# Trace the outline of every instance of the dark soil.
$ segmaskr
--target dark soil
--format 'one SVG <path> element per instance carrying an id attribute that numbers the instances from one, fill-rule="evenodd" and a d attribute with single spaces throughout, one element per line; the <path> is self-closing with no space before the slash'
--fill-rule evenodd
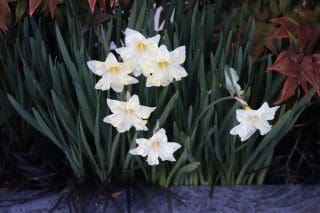
<path id="1" fill-rule="evenodd" d="M 295 126 L 283 140 L 277 145 L 271 165 L 268 171 L 267 177 L 265 182 L 268 184 L 301 184 L 320 183 L 320 113 L 319 109 L 320 105 L 318 101 L 314 104 L 311 104 Z"/>

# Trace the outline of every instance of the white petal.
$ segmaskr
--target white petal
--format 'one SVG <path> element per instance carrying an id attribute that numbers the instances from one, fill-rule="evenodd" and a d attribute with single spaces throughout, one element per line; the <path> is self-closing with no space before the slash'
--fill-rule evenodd
<path id="1" fill-rule="evenodd" d="M 145 124 L 144 120 L 141 119 L 137 117 L 131 117 L 132 124 L 136 129 L 138 131 L 147 131 L 148 129 Z"/>
<path id="2" fill-rule="evenodd" d="M 149 118 L 150 114 L 157 108 L 155 107 L 149 107 L 140 105 L 138 109 L 137 110 L 136 114 L 140 117 L 144 119 L 145 119 Z"/>
<path id="3" fill-rule="evenodd" d="M 109 82 L 108 78 L 103 77 L 96 83 L 95 88 L 95 89 L 108 90 L 110 89 L 110 80 Z"/>
<path id="4" fill-rule="evenodd" d="M 125 102 L 120 101 L 116 100 L 113 100 L 108 98 L 107 100 L 107 104 L 112 113 L 117 113 L 122 112 L 125 107 Z"/>
<path id="5" fill-rule="evenodd" d="M 159 164 L 158 155 L 155 153 L 149 153 L 148 158 L 147 156 L 147 160 L 148 164 L 152 166 L 153 165 L 157 165 Z"/>
<path id="6" fill-rule="evenodd" d="M 175 79 L 177 81 L 181 80 L 181 78 L 186 77 L 188 74 L 184 68 L 180 66 L 174 65 L 176 66 L 171 66 L 170 69 L 170 73 Z"/>
<path id="7" fill-rule="evenodd" d="M 97 75 L 102 76 L 105 72 L 106 74 L 106 68 L 104 62 L 99 61 L 95 60 L 92 60 L 87 62 L 87 65 L 92 72 Z"/>
<path id="8" fill-rule="evenodd" d="M 139 149 L 138 151 L 139 155 L 144 156 L 148 155 L 149 152 L 150 154 L 151 147 L 151 143 L 148 139 L 142 138 L 138 138 L 140 139 L 136 139 L 136 143 L 140 146 L 138 147 Z"/>
<path id="9" fill-rule="evenodd" d="M 143 138 L 138 138 L 137 137 L 136 142 L 139 146 L 145 147 L 149 146 L 151 142 L 150 141 L 150 140 Z"/>
<path id="10" fill-rule="evenodd" d="M 113 114 L 105 117 L 103 120 L 105 123 L 109 123 L 116 128 L 119 133 L 122 133 L 129 130 L 131 128 L 131 124 L 126 117 L 125 118 L 122 114 L 118 113 L 119 114 Z"/>
<path id="11" fill-rule="evenodd" d="M 154 86 L 159 87 L 157 86 L 162 86 L 164 87 L 169 85 L 173 80 L 174 79 L 172 75 L 171 75 L 169 70 L 165 71 L 157 69 L 156 69 L 152 75 L 148 77 L 147 78 L 147 87 L 150 86 Z"/>
<path id="12" fill-rule="evenodd" d="M 167 144 L 166 142 L 166 147 L 167 145 L 170 149 L 171 150 L 174 152 L 180 148 L 181 148 L 181 145 L 175 142 L 168 142 Z"/>
<path id="13" fill-rule="evenodd" d="M 118 66 L 119 64 L 119 63 L 113 53 L 109 53 L 107 56 L 105 63 L 105 65 L 107 68 L 115 66 Z"/>
<path id="14" fill-rule="evenodd" d="M 122 58 L 125 62 L 129 60 L 133 60 L 135 57 L 135 53 L 134 55 L 135 51 L 134 52 L 135 48 L 136 47 L 131 46 L 127 46 L 129 47 L 124 47 L 118 48 L 115 50 Z"/>
<path id="15" fill-rule="evenodd" d="M 142 72 L 141 68 L 137 68 L 133 70 L 133 74 L 135 77 L 139 77 L 142 73 Z"/>
<path id="16" fill-rule="evenodd" d="M 119 114 L 113 114 L 106 116 L 103 120 L 103 122 L 111 124 L 116 127 L 121 123 L 121 118 L 117 115 Z"/>
<path id="17" fill-rule="evenodd" d="M 266 134 L 270 131 L 272 126 L 269 124 L 267 120 L 259 119 L 254 120 L 254 123 L 253 123 L 255 127 L 259 130 L 261 135 L 265 135 Z"/>
<path id="18" fill-rule="evenodd" d="M 240 85 L 236 82 L 238 82 L 239 78 L 237 74 L 233 68 L 225 68 L 224 73 L 225 74 L 226 86 L 227 90 L 229 91 L 231 95 L 235 95 L 239 96 L 243 94 L 243 90 L 242 92 Z"/>
<path id="19" fill-rule="evenodd" d="M 147 74 L 153 73 L 156 65 L 157 65 L 157 61 L 155 57 L 151 57 L 151 55 L 146 55 L 148 56 L 144 57 L 143 64 L 142 63 L 142 68 L 144 73 L 149 73 Z"/>
<path id="20" fill-rule="evenodd" d="M 179 47 L 178 47 L 174 50 L 171 52 L 170 53 L 170 62 L 173 64 L 179 65 L 184 63 L 184 62 L 186 58 L 186 50 L 185 46 L 181 46 Z"/>
<path id="21" fill-rule="evenodd" d="M 137 148 L 129 150 L 129 153 L 132 155 L 142 155 L 140 154 L 141 152 L 141 148 L 139 149 L 140 148 Z"/>
<path id="22" fill-rule="evenodd" d="M 239 136 L 241 139 L 241 141 L 246 141 L 248 139 L 255 133 L 256 129 L 252 124 L 248 123 L 240 123 L 240 124 L 236 126 L 232 129 L 230 130 L 230 134 L 233 135 L 239 135 Z"/>
<path id="23" fill-rule="evenodd" d="M 128 102 L 128 104 L 133 105 L 131 106 L 135 106 L 140 105 L 139 98 L 137 95 L 133 95 Z"/>
<path id="24" fill-rule="evenodd" d="M 147 156 L 147 154 L 144 150 L 142 146 L 141 148 L 140 146 L 134 149 L 131 149 L 129 152 L 130 154 L 135 155 L 139 155 L 143 157 Z"/>
<path id="25" fill-rule="evenodd" d="M 151 141 L 167 142 L 168 141 L 165 129 L 162 128 L 156 132 L 151 138 L 150 141 Z"/>
<path id="26" fill-rule="evenodd" d="M 139 82 L 138 80 L 128 75 L 124 75 L 126 76 L 122 76 L 121 80 L 122 82 L 122 84 L 126 85 L 135 84 Z"/>
<path id="27" fill-rule="evenodd" d="M 264 102 L 262 106 L 257 110 L 257 115 L 262 118 L 266 120 L 273 120 L 276 112 L 279 108 L 279 106 L 274 107 L 270 108 L 267 102 Z"/>
<path id="28" fill-rule="evenodd" d="M 236 118 L 240 123 L 245 122 L 249 121 L 248 120 L 248 117 L 254 113 L 254 110 L 249 110 L 237 109 L 236 112 Z"/>
<path id="29" fill-rule="evenodd" d="M 149 38 L 146 40 L 146 43 L 151 46 L 156 46 L 157 47 L 161 37 L 160 36 L 158 33 L 156 36 Z"/>
<path id="30" fill-rule="evenodd" d="M 148 77 L 147 76 L 146 87 L 153 87 L 151 86 L 160 87 L 161 85 L 160 80 L 153 77 L 155 76 L 152 75 Z"/>
<path id="31" fill-rule="evenodd" d="M 172 161 L 176 161 L 173 155 L 174 152 L 181 147 L 181 145 L 177 143 L 173 142 L 166 142 L 162 143 L 160 148 L 158 152 L 159 152 L 159 156 L 164 162 L 165 160 Z"/>
<path id="32" fill-rule="evenodd" d="M 137 43 L 145 40 L 145 38 L 140 32 L 133 30 L 129 28 L 127 28 L 125 32 L 125 42 L 127 46 L 132 46 L 137 44 Z"/>
<path id="33" fill-rule="evenodd" d="M 170 61 L 170 54 L 166 46 L 165 45 L 161 45 L 158 49 L 158 51 L 159 57 L 161 61 Z"/>
<path id="34" fill-rule="evenodd" d="M 123 133 L 129 130 L 131 126 L 125 125 L 123 126 L 116 127 L 116 128 L 119 133 Z"/>
<path id="35" fill-rule="evenodd" d="M 122 83 L 118 82 L 114 83 L 111 83 L 111 87 L 115 92 L 120 93 L 123 91 L 124 87 L 124 85 Z"/>
<path id="36" fill-rule="evenodd" d="M 138 66 L 136 62 L 133 60 L 131 60 L 125 59 L 123 63 L 120 64 L 120 69 L 122 74 L 129 74 L 133 72 L 136 68 Z"/>
<path id="37" fill-rule="evenodd" d="M 176 161 L 173 155 L 173 152 L 167 151 L 164 147 L 160 149 L 159 152 L 159 157 L 160 157 L 162 161 Z"/>

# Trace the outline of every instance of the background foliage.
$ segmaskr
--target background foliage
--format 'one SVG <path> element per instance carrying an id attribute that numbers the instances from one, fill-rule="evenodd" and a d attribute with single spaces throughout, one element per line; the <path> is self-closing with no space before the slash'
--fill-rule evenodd
<path id="1" fill-rule="evenodd" d="M 267 35 L 259 36 L 263 30 L 262 23 L 274 33 L 276 28 L 265 22 L 268 18 L 286 15 L 285 11 L 302 4 L 285 1 L 278 5 L 279 13 L 273 11 L 275 7 L 273 1 L 233 2 L 231 8 L 227 1 L 190 1 L 186 4 L 182 1 L 155 1 L 157 6 L 164 7 L 160 18 L 165 21 L 161 42 L 167 45 L 171 50 L 180 45 L 187 45 L 187 59 L 184 65 L 189 75 L 186 79 L 164 88 L 153 88 L 146 90 L 143 83 L 129 87 L 132 94 L 138 94 L 143 104 L 158 107 L 153 114 L 148 125 L 151 129 L 158 118 L 161 126 L 167 129 L 169 140 L 179 142 L 183 147 L 175 154 L 177 163 L 164 163 L 157 167 L 148 167 L 141 158 L 128 155 L 129 148 L 134 146 L 134 139 L 138 137 L 149 137 L 150 133 L 132 131 L 120 135 L 110 126 L 102 122 L 102 118 L 109 113 L 105 102 L 106 96 L 124 100 L 125 94 L 117 95 L 111 92 L 101 92 L 94 89 L 96 79 L 86 66 L 86 62 L 91 59 L 104 60 L 110 49 L 111 41 L 119 47 L 123 38 L 122 32 L 127 26 L 135 29 L 147 36 L 155 35 L 153 18 L 155 9 L 152 1 L 136 0 L 131 4 L 127 2 L 113 5 L 112 16 L 98 10 L 93 14 L 89 11 L 79 18 L 78 14 L 83 10 L 82 5 L 70 0 L 58 6 L 63 15 L 55 20 L 36 17 L 26 17 L 8 32 L 0 34 L 1 86 L 0 121 L 2 135 L 6 136 L 1 147 L 1 154 L 2 174 L 6 176 L 44 176 L 42 184 L 51 182 L 54 177 L 67 178 L 60 174 L 70 175 L 66 170 L 72 171 L 75 178 L 81 182 L 90 179 L 104 182 L 127 181 L 141 184 L 142 180 L 166 186 L 172 185 L 223 184 L 242 184 L 263 183 L 268 168 L 272 160 L 275 147 L 293 126 L 308 103 L 306 98 L 298 94 L 283 105 L 277 116 L 274 128 L 267 136 L 261 137 L 257 134 L 244 144 L 228 133 L 235 124 L 235 110 L 241 106 L 230 98 L 225 86 L 224 71 L 226 67 L 234 67 L 240 77 L 240 85 L 245 90 L 244 99 L 254 108 L 258 108 L 264 100 L 271 103 L 278 98 L 284 81 L 280 75 L 264 71 L 272 64 L 272 53 L 276 54 L 281 50 L 288 47 L 287 43 L 277 40 L 271 47 Z M 253 18 L 249 14 L 266 4 L 270 13 L 265 19 Z M 44 137 L 42 145 L 51 147 L 47 156 L 36 156 L 40 132 Z M 39 173 L 26 173 L 32 167 Z M 21 161 L 28 165 L 25 169 L 21 168 Z M 270 48 L 261 50 L 262 44 Z M 10 166 L 15 172 L 8 172 Z M 170 20 L 174 12 L 174 21 Z M 60 156 L 58 161 L 48 159 L 54 159 Z M 25 157 L 20 153 L 28 153 Z M 17 158 L 19 163 L 13 163 Z"/>

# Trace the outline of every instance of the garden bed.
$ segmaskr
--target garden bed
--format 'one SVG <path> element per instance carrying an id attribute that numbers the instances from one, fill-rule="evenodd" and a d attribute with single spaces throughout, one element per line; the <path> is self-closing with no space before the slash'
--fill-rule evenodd
<path id="1" fill-rule="evenodd" d="M 0 3 L 0 88 L 0 212 L 102 212 L 111 211 L 154 212 L 316 212 L 319 208 L 319 186 L 303 184 L 320 184 L 320 101 L 320 20 L 320 5 L 314 0 L 295 1 L 251 0 L 228 1 L 224 0 L 117 0 L 68 0 L 5 0 Z"/>
<path id="2" fill-rule="evenodd" d="M 292 212 L 317 212 L 320 208 L 320 185 L 266 185 L 264 186 L 215 186 L 212 194 L 212 188 L 209 186 L 191 186 L 171 187 L 172 191 L 184 201 L 185 206 L 175 199 L 168 199 L 160 193 L 150 188 L 146 188 L 145 192 L 149 196 L 143 196 L 139 193 L 131 193 L 132 196 L 130 210 L 133 212 L 163 212 L 170 212 L 170 207 L 168 211 L 168 203 L 173 212 Z M 23 191 L 21 192 L 4 192 L 0 193 L 0 207 L 2 212 L 46 212 L 52 209 L 57 202 L 61 197 L 62 193 L 53 192 L 43 193 L 39 191 Z M 106 207 L 101 197 L 89 193 L 83 194 L 79 194 L 71 198 L 61 201 L 57 206 L 53 212 L 102 212 L 106 210 L 108 212 L 127 212 L 127 199 L 125 190 L 118 193 L 114 193 L 114 202 L 110 201 Z"/>

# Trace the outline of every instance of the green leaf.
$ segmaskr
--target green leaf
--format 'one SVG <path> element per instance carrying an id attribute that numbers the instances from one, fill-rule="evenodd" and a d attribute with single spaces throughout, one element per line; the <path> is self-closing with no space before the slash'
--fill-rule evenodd
<path id="1" fill-rule="evenodd" d="M 24 0 L 19 0 L 17 3 L 15 13 L 16 18 L 16 22 L 17 24 L 25 13 L 26 12 L 27 2 Z"/>
<path id="2" fill-rule="evenodd" d="M 175 180 L 182 179 L 185 175 L 190 173 L 197 169 L 200 165 L 200 162 L 194 162 L 192 163 L 191 163 L 187 165 L 184 166 L 180 169 L 179 170 L 176 176 L 175 175 Z"/>
<path id="3" fill-rule="evenodd" d="M 57 25 L 55 26 L 57 42 L 59 46 L 60 51 L 62 55 L 63 61 L 64 61 L 67 68 L 69 72 L 69 73 L 72 77 L 73 81 L 78 82 L 79 82 L 79 77 L 78 72 L 70 56 L 67 48 L 65 44 L 60 31 Z"/>
<path id="4" fill-rule="evenodd" d="M 165 108 L 159 119 L 159 126 L 161 127 L 164 123 L 172 110 L 179 95 L 179 94 L 178 90 L 171 98 Z"/>
<path id="5" fill-rule="evenodd" d="M 42 130 L 39 125 L 38 125 L 36 120 L 20 105 L 16 102 L 14 98 L 9 94 L 7 94 L 9 100 L 12 105 L 15 109 L 20 115 L 23 119 L 24 119 L 37 130 L 40 132 L 42 132 Z"/>
<path id="6" fill-rule="evenodd" d="M 120 135 L 118 132 L 112 143 L 112 148 L 109 159 L 109 165 L 108 170 L 110 173 L 113 167 L 114 167 L 114 162 L 116 154 L 117 156 L 117 151 L 119 151 L 118 147 L 119 145 L 119 141 Z M 110 140 L 109 142 L 111 142 Z"/>
<path id="7" fill-rule="evenodd" d="M 147 4 L 146 0 L 143 0 L 142 7 L 141 5 L 139 13 L 136 24 L 135 25 L 135 29 L 140 30 L 142 29 L 144 20 L 145 18 L 147 6 Z"/>

